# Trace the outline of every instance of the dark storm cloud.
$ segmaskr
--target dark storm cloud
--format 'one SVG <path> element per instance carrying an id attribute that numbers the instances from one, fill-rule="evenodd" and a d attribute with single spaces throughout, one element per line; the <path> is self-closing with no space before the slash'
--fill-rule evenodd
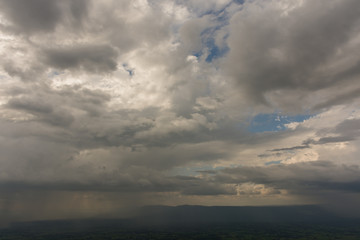
<path id="1" fill-rule="evenodd" d="M 292 11 L 287 15 L 282 12 L 271 7 L 272 2 L 260 1 L 260 4 L 264 4 L 264 8 L 259 8 L 249 3 L 245 9 L 237 14 L 231 19 L 229 43 L 230 50 L 226 67 L 232 76 L 241 86 L 246 88 L 246 92 L 250 98 L 259 102 L 266 103 L 265 94 L 273 90 L 284 89 L 296 89 L 308 91 L 314 91 L 338 84 L 344 84 L 345 78 L 339 78 L 331 80 L 331 76 L 322 75 L 317 72 L 337 51 L 341 47 L 345 44 L 356 34 L 360 12 L 360 2 L 355 0 L 346 1 L 332 1 L 329 5 L 329 1 L 304 1 L 303 5 Z M 340 71 L 349 71 L 345 69 Z"/>
<path id="2" fill-rule="evenodd" d="M 221 148 L 212 142 L 200 142 L 196 143 L 180 142 L 174 135 L 172 139 L 169 138 L 168 141 L 172 141 L 172 145 L 155 146 L 151 145 L 152 139 L 150 138 L 135 140 L 135 142 L 126 142 L 126 137 L 118 137 L 122 144 L 129 144 L 132 148 L 132 152 L 123 155 L 122 162 L 122 167 L 138 166 L 138 167 L 142 166 L 159 171 L 165 171 L 170 170 L 176 167 L 181 167 L 195 163 L 210 164 L 222 159 L 227 158 L 229 154 L 226 149 Z M 134 129 L 134 132 L 141 132 L 141 128 Z"/>
<path id="3" fill-rule="evenodd" d="M 303 141 L 304 146 L 308 146 L 309 144 L 318 145 L 332 143 L 348 142 L 355 141 L 360 135 L 360 120 L 358 119 L 347 119 L 337 125 L 332 129 L 329 131 L 328 129 L 328 134 L 335 134 L 339 136 L 323 136 L 321 135 L 323 135 L 322 131 L 320 131 L 316 134 L 322 136 L 320 137 L 318 140 L 312 139 L 307 139 Z"/>
<path id="4" fill-rule="evenodd" d="M 294 147 L 278 148 L 272 149 L 266 151 L 277 152 L 274 154 L 261 154 L 257 156 L 260 157 L 281 156 L 281 152 L 286 151 L 293 151 L 311 148 L 311 145 L 320 145 L 332 143 L 351 142 L 356 140 L 360 135 L 360 119 L 347 119 L 335 126 L 334 128 L 325 130 L 324 134 L 324 129 L 320 130 L 315 134 L 319 137 L 317 140 L 312 138 L 307 139 L 302 142 L 302 145 L 292 146 Z M 272 137 L 280 137 L 275 135 Z M 331 136 L 325 136 L 329 134 Z M 286 135 L 281 136 L 285 137 Z M 332 136 L 335 134 L 336 136 Z"/>
<path id="5" fill-rule="evenodd" d="M 142 193 L 149 192 L 178 192 L 185 195 L 197 195 L 201 196 L 208 195 L 231 195 L 236 194 L 235 187 L 229 186 L 196 177 L 184 176 L 166 176 L 162 171 L 156 171 L 142 167 L 131 167 L 123 169 L 113 169 L 109 171 L 102 169 L 96 173 L 97 175 L 94 179 L 94 173 L 86 172 L 80 169 L 64 169 L 62 164 L 57 171 L 63 171 L 62 176 L 54 175 L 52 179 L 37 179 L 35 169 L 31 169 L 25 179 L 2 179 L 0 186 L 0 191 L 19 191 L 23 190 L 40 191 L 80 191 L 115 192 L 129 193 L 134 192 Z M 35 159 L 27 165 L 38 165 L 43 164 L 50 165 L 44 160 L 41 161 Z M 55 165 L 58 163 L 50 163 Z"/>
<path id="6" fill-rule="evenodd" d="M 235 195 L 236 191 L 234 187 L 233 188 L 227 187 L 223 185 L 215 183 L 204 183 L 196 186 L 188 186 L 180 192 L 183 193 L 181 194 L 188 195 L 206 196 L 217 195 Z"/>
<path id="7" fill-rule="evenodd" d="M 13 29 L 19 33 L 28 33 L 28 34 L 40 32 L 49 32 L 54 31 L 59 22 L 62 21 L 67 13 L 77 22 L 81 22 L 81 19 L 86 16 L 87 7 L 88 1 L 81 0 L 69 1 L 68 0 L 62 1 L 33 0 L 11 0 L 13 1 L 2 0 L 0 3 L 1 10 L 5 15 L 13 24 Z"/>
<path id="8" fill-rule="evenodd" d="M 34 134 L 33 129 L 37 129 L 36 135 L 40 141 L 44 140 L 52 142 L 65 144 L 72 148 L 76 148 L 80 151 L 84 149 L 104 149 L 105 155 L 111 159 L 118 159 L 117 165 L 127 168 L 134 166 L 145 166 L 149 168 L 164 171 L 177 166 L 181 166 L 195 162 L 211 163 L 228 156 L 227 150 L 216 146 L 216 143 L 211 143 L 212 138 L 208 130 L 200 128 L 193 133 L 193 129 L 178 131 L 177 127 L 171 126 L 174 130 L 163 134 L 157 134 L 164 126 L 154 121 L 158 116 L 160 110 L 156 108 L 137 110 L 124 109 L 110 112 L 107 103 L 112 99 L 109 95 L 99 90 L 92 90 L 79 86 L 68 87 L 64 86 L 60 89 L 54 89 L 45 85 L 31 88 L 31 92 L 20 87 L 9 89 L 10 99 L 5 106 L 8 110 L 14 111 L 18 114 L 27 114 L 22 123 L 8 123 L 5 128 L 10 130 L 9 135 L 18 135 L 24 137 Z M 47 129 L 41 123 L 47 123 L 48 127 L 54 126 L 63 128 Z M 129 148 L 125 150 L 110 149 L 121 146 Z M 192 124 L 197 123 L 190 119 L 183 121 L 188 121 Z M 155 131 L 148 135 L 143 133 Z M 19 133 L 16 129 L 23 129 Z M 214 147 L 209 149 L 209 145 Z"/>
<path id="9" fill-rule="evenodd" d="M 321 110 L 325 108 L 328 108 L 332 106 L 348 103 L 354 100 L 360 96 L 360 88 L 359 88 L 352 90 L 345 93 L 336 94 L 335 97 L 333 97 L 324 102 L 318 104 L 313 107 L 314 110 Z"/>
<path id="10" fill-rule="evenodd" d="M 347 119 L 336 126 L 334 132 L 340 134 L 348 135 L 353 136 L 359 136 L 360 134 L 360 119 Z"/>
<path id="11" fill-rule="evenodd" d="M 0 191 L 9 190 L 23 190 L 27 189 L 30 190 L 49 191 L 53 190 L 58 191 L 79 191 L 81 192 L 86 191 L 109 192 L 168 192 L 181 190 L 181 186 L 182 185 L 164 177 L 155 179 L 148 178 L 146 179 L 142 178 L 138 179 L 132 178 L 130 179 L 126 177 L 127 173 L 118 173 L 119 175 L 115 178 L 106 174 L 102 174 L 97 177 L 105 179 L 99 180 L 86 179 L 86 176 L 81 176 L 84 178 L 80 181 L 69 179 L 61 179 L 56 182 L 46 181 L 42 182 L 29 180 L 25 181 L 13 181 L 1 182 L 0 187 Z M 141 177 L 142 176 L 135 173 L 132 173 L 133 176 Z"/>
<path id="12" fill-rule="evenodd" d="M 53 125 L 64 126 L 68 126 L 74 121 L 74 117 L 70 114 L 61 108 L 55 109 L 50 105 L 44 102 L 40 99 L 35 99 L 20 98 L 16 99 L 12 99 L 8 102 L 7 107 L 12 109 L 21 110 L 29 113 L 40 118 L 40 120 L 48 123 Z"/>
<path id="13" fill-rule="evenodd" d="M 278 153 L 266 154 L 268 153 L 256 155 L 260 158 L 265 158 L 275 156 L 275 157 L 279 157 L 283 155 L 283 153 L 282 153 L 276 152 Z M 270 151 L 272 151 L 271 149 Z"/>
<path id="14" fill-rule="evenodd" d="M 88 12 L 89 8 L 92 3 L 92 1 L 90 0 L 71 0 L 67 2 L 65 1 L 64 0 L 63 4 L 66 4 L 69 9 L 70 16 L 72 21 L 71 22 L 71 23 L 79 26 L 80 25 L 86 20 L 88 16 Z"/>
<path id="15" fill-rule="evenodd" d="M 110 96 L 98 90 L 91 90 L 79 87 L 69 88 L 64 88 L 60 90 L 52 89 L 45 85 L 41 85 L 40 87 L 36 87 L 27 92 L 20 87 L 16 88 L 16 95 L 13 91 L 9 91 L 9 94 L 13 95 L 5 106 L 10 109 L 30 114 L 42 121 L 52 125 L 59 126 L 68 127 L 75 121 L 80 121 L 79 117 L 75 117 L 73 112 L 75 112 L 80 110 L 88 114 L 86 116 L 100 116 L 104 111 L 105 104 L 110 100 Z"/>
<path id="16" fill-rule="evenodd" d="M 88 113 L 89 116 L 99 116 L 105 111 L 106 105 L 111 99 L 110 95 L 99 90 L 92 90 L 78 86 L 74 88 L 68 87 L 63 88 L 59 91 L 50 91 L 50 94 L 55 95 L 56 100 L 60 101 L 62 99 L 68 99 L 67 103 L 71 106 L 84 111 Z"/>
<path id="17" fill-rule="evenodd" d="M 45 63 L 55 68 L 62 69 L 82 70 L 88 72 L 92 72 L 99 73 L 108 72 L 116 70 L 117 66 L 117 54 L 116 50 L 111 47 L 107 45 L 82 45 L 78 46 L 64 47 L 50 49 L 46 49 L 43 53 L 45 57 Z"/>
<path id="18" fill-rule="evenodd" d="M 53 31 L 61 17 L 61 10 L 58 1 L 36 0 L 29 1 L 25 0 L 19 0 L 9 1 L 3 0 L 1 3 L 2 10 L 14 24 L 16 29 L 22 32 L 43 31 Z"/>
<path id="19" fill-rule="evenodd" d="M 290 151 L 309 148 L 311 147 L 307 145 L 299 145 L 301 146 L 297 146 L 285 148 L 279 148 L 270 150 L 268 150 L 272 152 L 285 151 Z"/>
<path id="20" fill-rule="evenodd" d="M 22 81 L 26 82 L 37 81 L 43 72 L 44 71 L 44 67 L 37 62 L 32 64 L 30 67 L 20 67 L 16 62 L 12 61 L 6 61 L 5 59 L 5 61 L 2 66 L 2 67 L 8 75 L 15 78 L 19 78 Z"/>
<path id="21" fill-rule="evenodd" d="M 19 98 L 17 99 L 11 99 L 8 103 L 8 107 L 10 108 L 22 110 L 35 113 L 51 113 L 53 110 L 52 106 L 44 102 L 39 100 L 37 101 L 34 99 L 29 99 Z"/>

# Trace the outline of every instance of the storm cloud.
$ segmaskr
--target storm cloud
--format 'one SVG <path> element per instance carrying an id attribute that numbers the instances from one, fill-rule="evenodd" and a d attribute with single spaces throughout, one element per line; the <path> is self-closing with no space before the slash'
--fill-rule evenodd
<path id="1" fill-rule="evenodd" d="M 359 198 L 359 180 L 360 129 L 359 94 L 360 2 L 356 0 L 305 1 L 274 0 L 232 1 L 228 0 L 196 1 L 141 0 L 127 1 L 14 0 L 0 2 L 0 212 L 3 216 L 0 221 L 7 221 L 89 216 L 118 212 L 126 206 L 155 204 L 254 205 L 325 203 L 330 197 L 346 196 L 350 203 Z M 37 216 L 31 207 L 33 202 L 44 202 L 46 211 Z M 80 209 L 66 208 L 73 203 Z M 333 205 L 340 206 L 341 201 L 333 201 Z M 63 199 L 63 205 L 56 199 Z"/>
<path id="2" fill-rule="evenodd" d="M 259 1 L 258 4 L 245 4 L 244 9 L 233 16 L 230 22 L 230 34 L 228 42 L 231 50 L 226 63 L 229 73 L 245 90 L 251 99 L 268 105 L 271 93 L 280 90 L 290 90 L 297 89 L 305 94 L 310 94 L 325 88 L 329 88 L 333 86 L 342 86 L 354 84 L 354 77 L 359 74 L 345 76 L 345 72 L 350 72 L 356 62 L 345 66 L 334 66 L 330 69 L 328 65 L 337 61 L 337 49 L 346 49 L 346 45 L 358 35 L 359 6 L 357 1 L 332 1 L 331 3 L 319 1 L 315 3 L 306 0 L 293 8 L 290 3 L 285 1 L 283 5 L 274 1 Z M 346 100 L 349 101 L 357 96 L 350 94 Z M 345 97 L 339 97 L 338 101 L 345 101 Z M 335 105 L 335 98 L 331 100 Z"/>
<path id="3" fill-rule="evenodd" d="M 117 54 L 115 50 L 108 46 L 75 46 L 71 47 L 68 47 L 56 49 L 48 49 L 44 51 L 45 62 L 56 69 L 80 69 L 84 71 L 91 72 L 105 72 L 112 71 L 116 70 L 117 65 L 116 60 Z"/>
<path id="4" fill-rule="evenodd" d="M 27 34 L 53 32 L 58 25 L 62 21 L 70 17 L 75 19 L 75 21 L 79 21 L 86 16 L 87 6 L 91 1 L 76 0 L 74 1 L 51 1 L 37 0 L 29 1 L 23 0 L 7 1 L 5 0 L 0 2 L 0 6 L 2 7 L 2 11 L 10 22 L 11 22 L 10 29 L 20 34 L 24 33 Z"/>

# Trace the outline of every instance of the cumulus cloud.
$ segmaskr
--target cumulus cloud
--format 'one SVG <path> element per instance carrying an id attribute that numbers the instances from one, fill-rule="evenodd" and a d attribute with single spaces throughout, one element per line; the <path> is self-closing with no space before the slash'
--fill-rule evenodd
<path id="1" fill-rule="evenodd" d="M 84 71 L 91 72 L 105 72 L 112 71 L 116 70 L 117 64 L 116 59 L 117 55 L 116 51 L 112 48 L 104 45 L 105 46 L 73 46 L 69 48 L 65 47 L 57 49 L 46 49 L 44 52 L 45 62 L 51 66 L 57 69 L 63 70 L 64 69 L 80 69 Z"/>
<path id="2" fill-rule="evenodd" d="M 14 31 L 20 34 L 24 33 L 28 34 L 50 32 L 54 31 L 58 24 L 67 17 L 74 18 L 74 22 L 78 21 L 81 22 L 81 19 L 86 16 L 88 1 L 79 0 L 73 1 L 50 1 L 36 0 L 32 1 L 16 0 L 14 1 L 1 1 L 2 11 L 11 23 L 9 29 Z"/>
<path id="3" fill-rule="evenodd" d="M 339 49 L 346 49 L 346 45 L 358 36 L 358 10 L 356 1 L 332 1 L 330 5 L 320 2 L 315 3 L 308 1 L 304 1 L 300 4 L 288 1 L 276 2 L 256 1 L 257 5 L 250 2 L 244 5 L 244 9 L 233 16 L 230 22 L 230 34 L 228 42 L 230 50 L 225 66 L 230 74 L 254 101 L 268 104 L 275 100 L 271 96 L 276 90 L 283 91 L 285 95 L 287 90 L 299 89 L 307 95 L 325 88 L 342 85 L 349 85 L 353 84 L 352 78 L 344 76 L 340 77 L 336 76 L 349 70 L 353 66 L 336 66 L 340 59 L 337 55 Z M 276 102 L 281 100 L 277 99 L 273 104 L 281 104 Z"/>

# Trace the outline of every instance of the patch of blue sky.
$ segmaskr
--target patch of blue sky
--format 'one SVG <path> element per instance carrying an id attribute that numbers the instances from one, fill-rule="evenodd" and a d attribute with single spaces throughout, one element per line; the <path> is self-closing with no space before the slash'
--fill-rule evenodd
<path id="1" fill-rule="evenodd" d="M 282 161 L 280 160 L 278 161 L 270 161 L 265 163 L 266 166 L 273 165 L 281 164 Z"/>
<path id="2" fill-rule="evenodd" d="M 192 55 L 196 56 L 197 58 L 201 58 L 202 56 L 206 57 L 205 60 L 205 61 L 209 63 L 216 59 L 224 56 L 229 50 L 230 49 L 226 46 L 222 48 L 221 48 L 215 44 L 215 40 L 212 38 L 205 38 L 203 44 L 205 45 L 203 49 L 197 52 L 192 53 Z M 206 51 L 207 55 L 203 55 Z"/>
<path id="3" fill-rule="evenodd" d="M 285 130 L 287 129 L 285 125 L 294 122 L 302 122 L 314 116 L 315 115 L 307 114 L 290 116 L 286 115 L 283 115 L 279 113 L 273 113 L 271 114 L 259 114 L 252 118 L 249 125 L 248 130 L 251 132 L 257 133 L 262 132 L 271 132 Z"/>
<path id="4" fill-rule="evenodd" d="M 245 0 L 234 0 L 232 1 L 238 4 L 244 4 Z"/>
<path id="5" fill-rule="evenodd" d="M 203 56 L 206 57 L 205 60 L 207 62 L 212 62 L 213 60 L 224 56 L 229 50 L 228 46 L 225 46 L 221 47 L 216 45 L 214 36 L 217 30 L 221 29 L 222 26 L 218 26 L 214 27 L 205 29 L 201 34 L 203 48 L 199 51 L 192 54 L 198 58 L 199 58 Z M 224 41 L 229 36 L 227 35 L 224 36 Z M 204 56 L 204 53 L 208 54 Z"/>
<path id="6" fill-rule="evenodd" d="M 222 57 L 229 51 L 229 48 L 227 46 L 222 48 L 219 48 L 215 43 L 214 39 L 211 38 L 210 40 L 209 38 L 206 45 L 209 53 L 206 58 L 205 61 L 208 62 L 212 62 L 214 59 Z"/>
<path id="7" fill-rule="evenodd" d="M 217 9 L 213 9 L 205 11 L 198 15 L 198 17 L 202 17 L 206 15 L 210 15 L 219 16 L 223 15 L 226 11 L 226 10 L 232 3 L 233 2 L 229 2 L 229 3 L 223 6 L 221 7 L 223 8 Z"/>
<path id="8" fill-rule="evenodd" d="M 201 50 L 197 52 L 193 52 L 192 55 L 198 58 L 200 58 L 203 54 L 203 50 Z"/>
<path id="9" fill-rule="evenodd" d="M 64 73 L 56 70 L 54 70 L 52 71 L 48 74 L 48 77 L 53 78 L 51 77 L 55 77 Z"/>
<path id="10" fill-rule="evenodd" d="M 229 16 L 226 10 L 232 3 L 231 2 L 219 10 L 212 10 L 204 13 L 199 17 L 206 15 L 212 15 L 214 18 L 214 22 L 218 22 L 215 26 L 204 29 L 201 33 L 201 36 L 203 48 L 199 51 L 191 53 L 198 58 L 205 57 L 205 62 L 211 62 L 216 59 L 224 56 L 229 50 L 228 46 L 221 46 L 216 45 L 215 41 L 215 37 L 218 30 L 229 24 Z M 225 41 L 228 36 L 229 35 L 225 35 L 223 40 Z"/>
<path id="11" fill-rule="evenodd" d="M 129 67 L 127 63 L 126 63 L 122 64 L 122 65 L 125 71 L 127 71 L 130 77 L 132 77 L 135 73 L 134 69 Z"/>

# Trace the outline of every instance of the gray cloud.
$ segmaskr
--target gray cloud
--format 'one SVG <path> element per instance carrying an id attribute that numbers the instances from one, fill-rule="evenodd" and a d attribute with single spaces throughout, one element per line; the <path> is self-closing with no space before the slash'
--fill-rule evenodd
<path id="1" fill-rule="evenodd" d="M 283 154 L 278 152 L 276 153 L 268 154 L 264 153 L 266 154 L 262 154 L 256 155 L 260 158 L 265 158 L 273 156 L 278 157 L 282 156 Z M 272 151 L 277 149 L 272 149 L 274 150 L 269 150 Z M 281 149 L 280 151 L 282 151 Z"/>
<path id="2" fill-rule="evenodd" d="M 29 121 L 37 120 L 42 121 L 55 126 L 70 127 L 71 124 L 75 122 L 82 121 L 84 115 L 90 117 L 95 117 L 104 114 L 104 108 L 110 99 L 110 95 L 97 90 L 91 90 L 79 87 L 69 88 L 64 88 L 60 90 L 51 89 L 48 85 L 43 85 L 33 88 L 28 92 L 20 86 L 14 89 L 10 89 L 8 93 L 13 95 L 5 106 L 8 109 L 14 110 L 20 113 L 25 113 L 30 114 L 36 118 Z"/>
<path id="3" fill-rule="evenodd" d="M 13 109 L 20 110 L 30 113 L 35 116 L 39 117 L 41 120 L 54 125 L 64 126 L 68 126 L 74 120 L 73 116 L 62 109 L 53 109 L 51 105 L 46 104 L 39 99 L 32 99 L 20 98 L 18 99 L 11 99 L 8 103 L 8 107 Z"/>
<path id="4" fill-rule="evenodd" d="M 310 146 L 308 146 L 308 142 L 306 142 L 306 144 L 304 143 L 305 145 L 296 146 L 287 148 L 281 148 L 275 149 L 269 150 L 273 152 L 284 151 L 289 151 L 303 149 L 310 148 Z"/>
<path id="5" fill-rule="evenodd" d="M 347 119 L 336 126 L 334 130 L 335 133 L 347 135 L 354 136 L 354 137 L 359 135 L 360 133 L 360 119 Z"/>
<path id="6" fill-rule="evenodd" d="M 355 140 L 355 138 L 350 136 L 338 136 L 336 137 L 323 137 L 318 140 L 308 139 L 310 140 L 306 140 L 302 143 L 307 144 L 312 144 L 316 145 L 323 144 L 331 143 L 344 142 L 351 141 Z"/>
<path id="7" fill-rule="evenodd" d="M 246 167 L 227 169 L 222 170 L 214 177 L 215 181 L 223 183 L 232 183 L 237 184 L 249 182 L 259 184 L 264 184 L 272 187 L 276 189 L 285 189 L 291 192 L 308 195 L 313 192 L 331 190 L 342 191 L 359 192 L 360 188 L 359 167 L 357 166 L 338 165 L 327 161 L 318 161 L 314 162 L 301 163 L 285 165 L 273 165 L 266 167 Z"/>
<path id="8" fill-rule="evenodd" d="M 336 49 L 340 48 L 350 40 L 357 32 L 357 25 L 359 18 L 359 1 L 351 1 L 334 1 L 330 4 L 319 2 L 306 1 L 299 7 L 287 14 L 283 14 L 277 9 L 271 6 L 272 2 L 258 1 L 264 8 L 259 8 L 251 3 L 247 4 L 243 11 L 238 12 L 231 20 L 230 27 L 230 36 L 228 42 L 230 50 L 225 66 L 231 75 L 245 91 L 248 97 L 258 102 L 267 103 L 265 95 L 275 90 L 294 89 L 301 89 L 308 93 L 334 85 L 346 83 L 347 77 L 331 81 L 329 76 L 319 73 L 318 69 L 324 66 L 336 53 Z"/>
<path id="9" fill-rule="evenodd" d="M 49 105 L 41 101 L 36 101 L 33 99 L 25 99 L 22 98 L 18 99 L 11 99 L 8 103 L 8 107 L 12 108 L 17 109 L 23 110 L 36 113 L 49 113 L 53 111 L 52 107 Z"/>
<path id="10" fill-rule="evenodd" d="M 69 12 L 68 16 L 70 16 L 71 20 L 71 24 L 78 25 L 80 28 L 83 23 L 88 20 L 88 13 L 90 8 L 92 4 L 92 1 L 90 0 L 73 0 L 66 2 L 67 1 L 62 1 L 62 4 L 65 4 L 65 7 L 67 7 L 71 10 L 67 11 Z"/>
<path id="11" fill-rule="evenodd" d="M 282 152 L 287 151 L 293 151 L 305 149 L 308 149 L 312 147 L 311 145 L 321 145 L 325 144 L 334 143 L 351 142 L 356 140 L 360 135 L 360 131 L 359 133 L 360 128 L 359 119 L 348 119 L 341 122 L 331 129 L 321 129 L 315 134 L 320 137 L 317 140 L 313 138 L 305 139 L 307 140 L 302 141 L 302 145 L 292 146 L 294 147 L 278 148 L 272 149 L 267 151 L 274 152 L 276 153 L 272 154 L 261 154 L 257 157 L 266 157 L 277 156 L 277 157 L 281 156 Z"/>
<path id="12" fill-rule="evenodd" d="M 318 104 L 313 107 L 314 110 L 321 110 L 321 109 L 337 105 L 345 104 L 350 102 L 354 100 L 360 96 L 360 89 L 355 89 L 345 93 L 339 94 L 332 98 L 331 98 L 324 102 Z"/>
<path id="13" fill-rule="evenodd" d="M 62 69 L 79 69 L 88 72 L 92 72 L 99 73 L 112 71 L 116 70 L 117 66 L 117 53 L 112 47 L 105 45 L 97 45 L 93 46 L 89 45 L 87 46 L 82 45 L 80 46 L 65 47 L 54 49 L 47 49 L 44 51 L 45 63 L 55 68 Z"/>
<path id="14" fill-rule="evenodd" d="M 318 140 L 310 139 L 303 141 L 304 146 L 306 146 L 310 144 L 318 145 L 330 143 L 347 142 L 355 141 L 360 135 L 360 123 L 359 119 L 347 119 L 337 125 L 334 129 L 328 130 L 327 129 L 326 134 L 335 134 L 338 136 L 322 136 L 325 134 L 320 131 L 316 134 L 320 136 L 321 136 Z"/>
<path id="15" fill-rule="evenodd" d="M 235 195 L 236 191 L 235 187 L 227 187 L 220 184 L 213 183 L 209 184 L 208 183 L 204 184 L 200 184 L 196 186 L 188 186 L 180 193 L 187 195 L 198 195 L 202 196 L 207 195 Z"/>
<path id="16" fill-rule="evenodd" d="M 52 31 L 56 26 L 58 22 L 61 18 L 61 12 L 60 7 L 58 1 L 34 0 L 35 1 L 17 0 L 12 1 L 1 1 L 1 6 L 4 12 L 14 24 L 16 29 L 21 32 L 44 31 Z"/>
<path id="17" fill-rule="evenodd" d="M 70 13 L 68 15 L 76 21 L 72 22 L 81 22 L 86 15 L 87 5 L 89 1 L 78 0 L 72 1 L 57 1 L 35 0 L 28 1 L 24 0 L 18 0 L 10 1 L 2 0 L 0 4 L 2 11 L 13 24 L 12 28 L 19 33 L 25 33 L 29 34 L 41 32 L 53 32 L 57 26 L 65 17 L 66 13 Z"/>

